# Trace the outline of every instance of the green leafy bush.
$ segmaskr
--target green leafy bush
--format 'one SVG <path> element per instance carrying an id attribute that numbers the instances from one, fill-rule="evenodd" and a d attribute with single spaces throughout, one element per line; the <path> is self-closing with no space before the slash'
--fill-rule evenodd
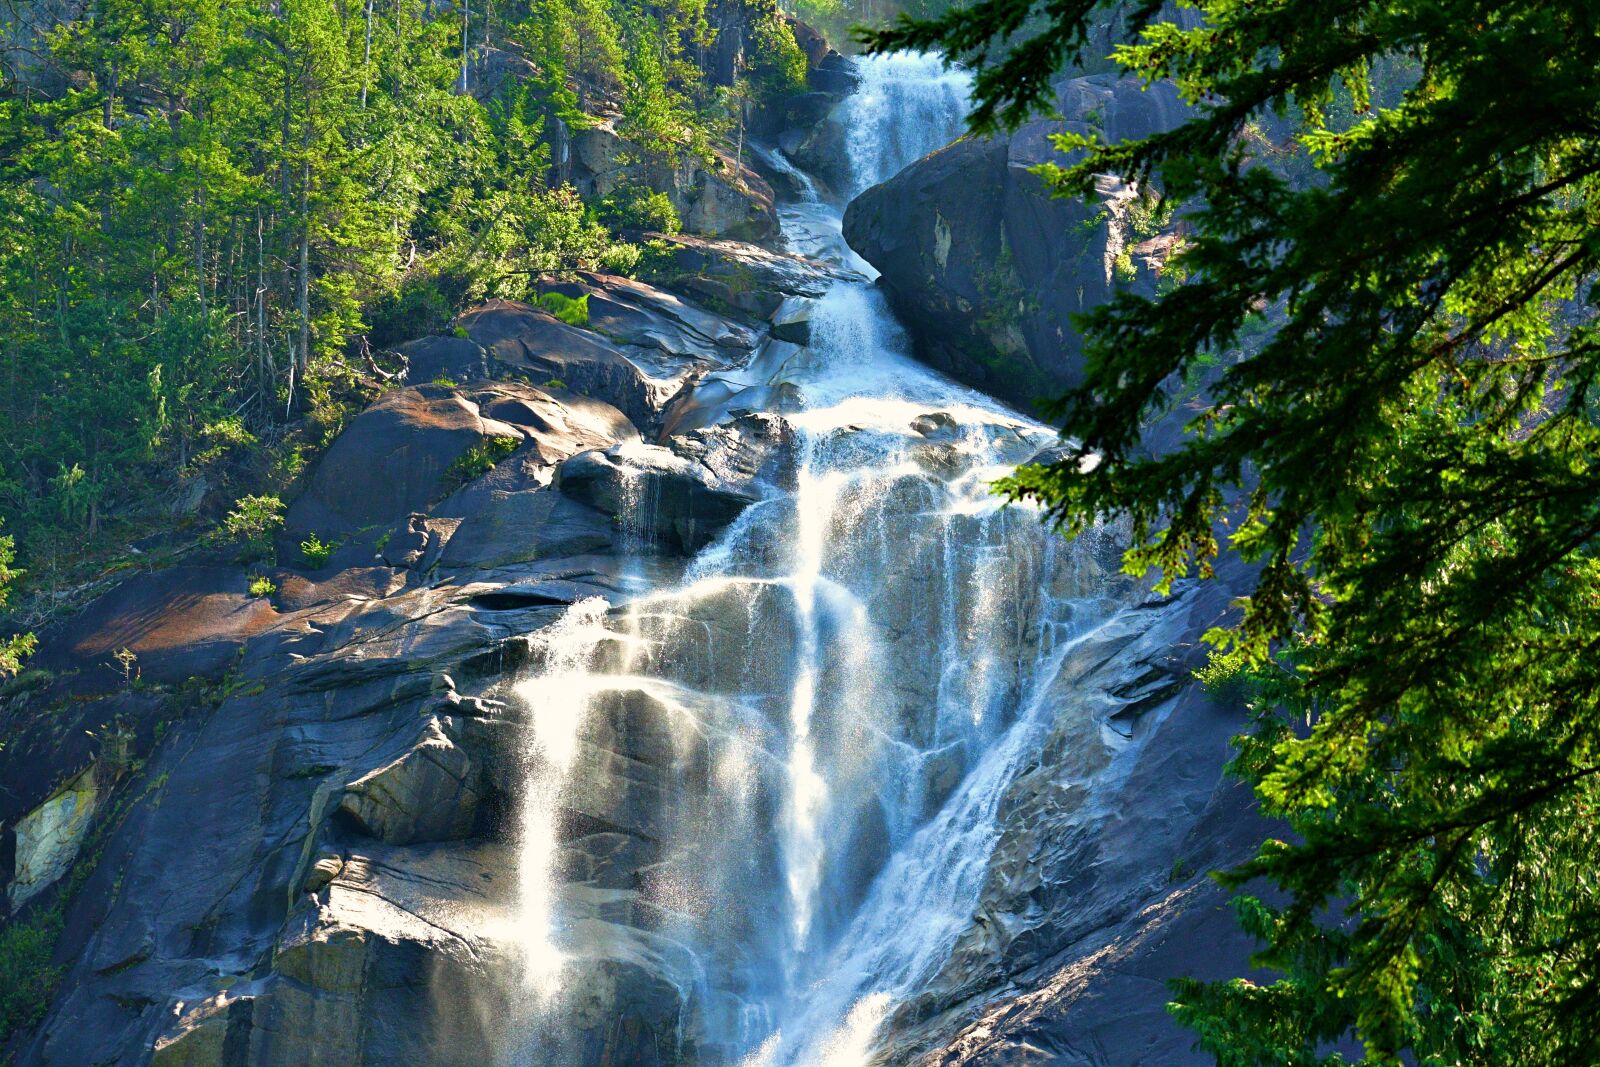
<path id="1" fill-rule="evenodd" d="M 598 217 L 614 228 L 626 230 L 645 230 L 671 234 L 681 231 L 681 221 L 674 205 L 666 193 L 638 185 L 628 185 L 620 188 L 602 199 L 596 210 Z"/>
<path id="2" fill-rule="evenodd" d="M 324 566 L 338 546 L 336 542 L 323 542 L 316 533 L 312 533 L 300 545 L 302 555 L 307 565 L 313 569 L 318 569 Z"/>
<path id="3" fill-rule="evenodd" d="M 50 964 L 63 924 L 60 908 L 56 907 L 25 922 L 10 924 L 0 929 L 0 1042 L 13 1033 L 38 1021 L 44 1014 L 62 969 Z"/>
<path id="4" fill-rule="evenodd" d="M 1121 283 L 1130 284 L 1136 281 L 1138 276 L 1138 270 L 1132 259 L 1130 250 L 1125 248 L 1115 256 L 1113 267 L 1115 278 Z"/>
<path id="5" fill-rule="evenodd" d="M 240 557 L 247 562 L 272 557 L 272 537 L 282 526 L 284 505 L 276 495 L 247 495 L 239 500 L 222 522 L 226 536 L 238 545 Z"/>
<path id="6" fill-rule="evenodd" d="M 264 575 L 251 576 L 249 587 L 249 592 L 252 597 L 269 597 L 277 590 L 275 584 Z"/>
<path id="7" fill-rule="evenodd" d="M 36 646 L 36 640 L 33 634 L 20 634 L 7 637 L 0 637 L 0 681 L 20 672 L 23 659 L 33 652 Z M 25 572 L 11 567 L 14 557 L 14 542 L 10 536 L 0 536 L 0 611 L 7 607 L 11 583 Z"/>
<path id="8" fill-rule="evenodd" d="M 495 467 L 499 462 L 517 450 L 521 443 L 519 438 L 495 436 L 484 438 L 472 446 L 457 459 L 446 472 L 443 482 L 444 491 L 449 492 L 476 479 Z"/>
<path id="9" fill-rule="evenodd" d="M 423 336 L 443 333 L 456 309 L 454 298 L 446 292 L 447 284 L 434 273 L 408 278 L 397 291 L 383 294 L 367 313 L 370 343 L 377 348 L 386 348 Z"/>
<path id="10" fill-rule="evenodd" d="M 538 297 L 538 305 L 563 323 L 576 326 L 588 326 L 589 320 L 588 293 L 574 299 L 557 292 L 547 292 Z"/>
<path id="11" fill-rule="evenodd" d="M 1128 205 L 1128 218 L 1131 231 L 1138 240 L 1145 240 L 1157 235 L 1171 223 L 1176 206 L 1172 199 L 1145 191 Z"/>

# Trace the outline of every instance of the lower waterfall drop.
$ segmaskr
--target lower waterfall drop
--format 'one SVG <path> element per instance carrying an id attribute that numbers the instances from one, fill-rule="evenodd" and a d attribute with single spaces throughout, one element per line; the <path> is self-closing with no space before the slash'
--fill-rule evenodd
<path id="1" fill-rule="evenodd" d="M 680 583 L 607 603 L 586 599 L 531 641 L 534 661 L 516 690 L 533 726 L 522 812 L 521 936 L 528 1007 L 507 1059 L 517 1064 L 598 1063 L 597 1052 L 569 1043 L 562 1028 L 591 1012 L 619 960 L 646 964 L 684 1008 L 670 1062 L 768 1067 L 856 1067 L 869 1061 L 895 1008 L 935 974 L 970 923 L 996 839 L 999 802 L 1049 723 L 1051 677 L 1073 644 L 1114 608 L 1098 575 L 1075 565 L 1087 546 L 1062 544 L 1028 508 L 1001 508 L 988 483 L 1056 442 L 1053 431 L 916 363 L 868 268 L 839 238 L 839 210 L 809 192 L 782 214 L 793 247 L 858 273 L 810 303 L 811 345 L 748 369 L 793 433 L 792 483 L 750 506 L 687 566 Z M 862 60 L 863 88 L 850 100 L 852 172 L 869 185 L 959 135 L 966 108 L 967 79 L 932 56 L 900 55 Z M 649 840 L 606 823 L 590 829 L 612 852 L 583 858 L 592 877 L 564 879 L 563 818 L 607 804 L 617 815 L 650 820 Z M 609 871 L 633 864 L 633 887 L 615 886 Z"/>

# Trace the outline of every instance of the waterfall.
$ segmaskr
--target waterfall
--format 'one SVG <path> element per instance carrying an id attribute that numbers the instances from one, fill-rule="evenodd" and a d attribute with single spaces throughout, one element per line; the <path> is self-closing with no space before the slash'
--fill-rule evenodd
<path id="1" fill-rule="evenodd" d="M 859 89 L 846 101 L 847 143 L 854 195 L 888 179 L 913 161 L 946 144 L 961 132 L 970 104 L 970 77 L 962 70 L 946 67 L 941 57 L 927 53 L 899 52 L 864 57 L 857 61 L 862 80 Z"/>
<path id="2" fill-rule="evenodd" d="M 610 606 L 598 599 L 575 604 L 561 622 L 532 637 L 534 661 L 517 689 L 532 725 L 521 824 L 523 869 L 520 923 L 529 1016 L 510 1056 L 517 1063 L 591 1063 L 590 1051 L 565 1042 L 562 1030 L 591 1011 L 590 958 L 648 966 L 686 1004 L 679 1055 L 684 1062 L 772 1067 L 857 1067 L 871 1059 L 884 1021 L 940 967 L 972 917 L 997 835 L 1000 800 L 1050 724 L 1050 682 L 1064 655 L 1112 611 L 1101 580 L 1025 508 L 1001 508 L 988 483 L 1056 440 L 1052 431 L 912 361 L 903 332 L 839 234 L 839 211 L 810 193 L 784 211 L 785 233 L 797 250 L 857 268 L 862 280 L 839 281 L 810 305 L 811 344 L 773 370 L 795 438 L 794 485 L 751 506 L 673 582 Z M 968 79 L 931 56 L 903 54 L 862 59 L 862 88 L 849 102 L 851 166 L 859 184 L 877 182 L 961 133 Z M 592 828 L 605 847 L 567 855 L 562 820 L 595 807 L 650 821 L 648 836 Z M 630 863 L 640 874 L 620 885 L 613 871 Z"/>

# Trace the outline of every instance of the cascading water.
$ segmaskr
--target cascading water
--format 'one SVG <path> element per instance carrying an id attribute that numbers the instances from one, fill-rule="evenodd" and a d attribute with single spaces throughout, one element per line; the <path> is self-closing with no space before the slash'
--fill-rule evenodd
<path id="1" fill-rule="evenodd" d="M 517 688 L 533 725 L 521 825 L 523 860 L 521 917 L 527 1011 L 507 1057 L 517 1063 L 594 1063 L 563 1034 L 597 1002 L 582 999 L 621 959 L 664 974 L 686 1012 L 675 1057 L 685 1062 L 773 1067 L 854 1067 L 870 1060 L 882 1019 L 939 967 L 971 919 L 996 837 L 999 800 L 1050 721 L 1050 679 L 1075 640 L 1111 612 L 1103 584 L 1027 510 L 999 508 L 987 483 L 1054 441 L 1052 432 L 908 359 L 904 335 L 839 234 L 838 210 L 811 193 L 784 210 L 785 231 L 796 250 L 861 272 L 810 303 L 810 346 L 760 358 L 744 373 L 776 397 L 793 435 L 792 483 L 749 508 L 667 588 L 643 591 L 615 609 L 598 599 L 576 603 L 561 622 L 532 638 L 536 663 Z M 851 165 L 860 185 L 873 184 L 960 134 L 967 79 L 929 56 L 903 54 L 862 60 L 863 85 L 849 101 Z M 562 853 L 571 813 L 598 809 L 651 820 L 649 840 L 599 824 L 582 828 L 595 845 L 576 859 Z M 624 867 L 639 872 L 626 887 L 613 874 Z"/>
<path id="2" fill-rule="evenodd" d="M 970 77 L 963 71 L 945 66 L 940 56 L 926 53 L 900 52 L 864 57 L 857 62 L 863 81 L 848 102 L 847 145 L 855 195 L 891 176 L 930 151 L 943 146 L 960 133 L 969 108 Z M 945 135 L 930 141 L 929 133 Z"/>

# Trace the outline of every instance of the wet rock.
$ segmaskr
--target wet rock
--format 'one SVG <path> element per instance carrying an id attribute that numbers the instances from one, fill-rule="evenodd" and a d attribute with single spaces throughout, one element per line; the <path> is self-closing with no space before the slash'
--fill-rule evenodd
<path id="1" fill-rule="evenodd" d="M 1192 1050 L 1193 1038 L 1165 1013 L 1165 996 L 1147 991 L 1174 975 L 1220 976 L 1239 973 L 1252 948 L 1229 915 L 1224 894 L 1208 883 L 1203 873 L 1244 854 L 1265 827 L 1249 809 L 1248 789 L 1224 776 L 1221 757 L 1240 714 L 1211 702 L 1174 656 L 1225 608 L 1227 591 L 1207 586 L 1161 603 L 1133 603 L 1074 646 L 1046 697 L 1057 710 L 1036 769 L 1016 778 L 1000 801 L 1001 831 L 974 922 L 928 990 L 896 1013 L 905 1024 L 897 1033 L 886 1061 L 923 1067 L 994 1067 L 1023 1061 L 1035 1049 L 1069 1050 L 1086 1064 L 1149 1067 L 1206 1062 Z M 1130 730 L 1107 729 L 1130 712 Z M 1017 974 L 1032 976 L 1018 989 Z"/>
<path id="2" fill-rule="evenodd" d="M 811 318 L 808 310 L 796 310 L 774 319 L 771 329 L 772 336 L 778 340 L 802 346 L 810 345 L 811 335 Z"/>
<path id="3" fill-rule="evenodd" d="M 915 432 L 926 438 L 937 440 L 947 440 L 958 439 L 960 435 L 960 425 L 950 413 L 941 411 L 917 416 L 910 425 Z"/>
<path id="4" fill-rule="evenodd" d="M 482 797 L 481 773 L 475 762 L 444 733 L 437 718 L 429 721 L 420 740 L 403 756 L 347 785 L 338 809 L 352 819 L 362 832 L 391 844 L 399 844 L 462 839 L 472 835 Z"/>
<path id="5" fill-rule="evenodd" d="M 808 121 L 801 121 L 779 133 L 776 143 L 779 149 L 793 164 L 823 183 L 828 190 L 850 192 L 853 182 L 849 161 L 846 121 L 836 103 L 819 117 Z"/>
<path id="6" fill-rule="evenodd" d="M 563 493 L 616 517 L 626 535 L 637 537 L 643 544 L 690 555 L 710 541 L 756 499 L 753 493 L 721 484 L 709 471 L 659 446 L 619 446 L 610 450 L 581 453 L 559 467 L 556 483 Z"/>
<path id="7" fill-rule="evenodd" d="M 849 60 L 836 52 L 830 51 L 808 72 L 808 82 L 814 90 L 840 96 L 844 96 L 854 92 L 860 83 L 862 77 Z"/>
<path id="8" fill-rule="evenodd" d="M 702 466 L 721 486 L 748 494 L 758 494 L 763 486 L 785 489 L 793 488 L 796 438 L 793 429 L 783 417 L 774 414 L 749 412 L 713 426 L 674 435 L 668 442 L 672 452 Z"/>

